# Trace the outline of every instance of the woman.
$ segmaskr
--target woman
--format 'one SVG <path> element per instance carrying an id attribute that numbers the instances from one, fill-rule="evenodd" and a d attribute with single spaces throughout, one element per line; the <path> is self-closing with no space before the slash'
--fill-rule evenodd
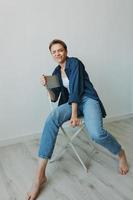
<path id="1" fill-rule="evenodd" d="M 53 73 L 53 74 L 58 76 L 61 87 L 53 89 L 49 91 L 52 101 L 56 101 L 60 93 L 61 93 L 59 102 L 59 106 L 49 115 L 45 123 L 40 143 L 39 152 L 39 160 L 38 167 L 34 184 L 31 191 L 28 196 L 28 200 L 32 200 L 36 199 L 40 188 L 43 183 L 46 183 L 47 179 L 45 173 L 46 168 L 48 161 L 51 157 L 53 152 L 55 143 L 59 128 L 64 122 L 70 120 L 70 124 L 74 127 L 80 125 L 80 121 L 78 117 L 83 114 L 86 127 L 92 139 L 96 142 L 104 147 L 109 150 L 112 154 L 117 155 L 119 162 L 119 172 L 124 176 L 128 171 L 128 166 L 125 153 L 121 146 L 112 135 L 103 128 L 103 123 L 102 118 L 106 116 L 106 113 L 102 103 L 99 98 L 97 93 L 92 84 L 82 62 L 79 59 L 67 56 L 67 46 L 63 41 L 59 40 L 54 40 L 49 44 L 49 49 L 53 57 L 58 64 Z M 46 87 L 47 83 L 46 77 L 43 74 L 41 77 L 41 84 Z"/>

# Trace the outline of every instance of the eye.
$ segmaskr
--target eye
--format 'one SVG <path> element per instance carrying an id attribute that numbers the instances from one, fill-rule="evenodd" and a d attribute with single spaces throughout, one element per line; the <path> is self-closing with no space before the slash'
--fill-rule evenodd
<path id="1" fill-rule="evenodd" d="M 59 52 L 63 52 L 65 50 L 61 49 L 60 48 Z"/>
<path id="2" fill-rule="evenodd" d="M 52 55 L 54 55 L 56 52 L 57 51 L 52 51 Z"/>

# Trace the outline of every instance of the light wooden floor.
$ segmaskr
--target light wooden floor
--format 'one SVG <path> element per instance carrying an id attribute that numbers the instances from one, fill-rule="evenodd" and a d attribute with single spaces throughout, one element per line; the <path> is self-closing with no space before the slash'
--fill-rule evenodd
<path id="1" fill-rule="evenodd" d="M 90 161 L 86 161 L 89 168 L 88 173 L 86 173 L 81 166 L 77 161 L 74 156 L 72 151 L 66 152 L 61 160 L 53 163 L 49 163 L 47 170 L 48 183 L 45 189 L 41 193 L 38 200 L 95 200 L 133 200 L 133 155 L 132 151 L 133 147 L 133 118 L 123 120 L 106 124 L 105 126 L 118 140 L 124 147 L 126 151 L 130 168 L 128 175 L 122 176 L 117 172 L 118 164 L 117 159 L 101 147 L 99 151 L 94 153 Z M 38 140 L 35 140 L 27 142 L 0 148 L 0 200 L 24 200 L 26 195 L 26 191 L 30 188 L 36 168 L 37 162 Z M 88 150 L 89 152 L 87 140 L 88 139 L 86 135 L 82 135 L 80 138 L 75 141 L 80 153 L 84 160 L 87 160 Z M 58 151 L 61 145 L 60 146 L 61 139 L 58 139 L 55 151 Z"/>

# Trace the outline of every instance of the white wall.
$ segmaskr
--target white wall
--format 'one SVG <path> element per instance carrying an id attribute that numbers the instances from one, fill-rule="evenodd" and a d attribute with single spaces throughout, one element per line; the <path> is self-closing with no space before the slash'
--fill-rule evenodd
<path id="1" fill-rule="evenodd" d="M 132 88 L 132 114 L 133 112 L 133 86 Z M 132 81 L 131 85 L 133 85 L 133 67 L 132 69 L 132 73 L 131 71 L 132 75 Z"/>
<path id="2" fill-rule="evenodd" d="M 133 15 L 132 11 L 133 7 L 133 1 L 131 0 L 72 0 L 50 0 L 46 1 L 40 0 L 0 0 L 0 11 L 1 15 L 0 20 L 1 24 L 0 37 L 0 106 L 0 140 L 24 135 L 33 134 L 42 130 L 43 122 L 46 118 L 48 110 L 46 95 L 45 90 L 40 86 L 39 77 L 44 72 L 51 73 L 55 64 L 52 59 L 48 51 L 48 43 L 54 38 L 59 38 L 65 40 L 68 45 L 70 56 L 77 56 L 83 61 L 98 92 L 105 105 L 109 117 L 123 115 L 133 112 L 133 106 L 132 102 L 133 98 L 132 89 L 132 70 L 133 60 L 132 56 L 133 48 L 133 28 L 132 23 Z"/>

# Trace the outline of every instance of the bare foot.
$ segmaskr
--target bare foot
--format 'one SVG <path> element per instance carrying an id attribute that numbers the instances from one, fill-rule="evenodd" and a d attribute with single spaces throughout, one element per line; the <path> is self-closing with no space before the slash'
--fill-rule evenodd
<path id="1" fill-rule="evenodd" d="M 126 152 L 122 149 L 119 154 L 119 171 L 121 175 L 126 175 L 128 171 L 129 168 L 128 165 L 125 153 Z"/>
<path id="2" fill-rule="evenodd" d="M 45 178 L 42 178 L 44 179 L 40 182 L 35 182 L 32 187 L 30 192 L 27 193 L 28 197 L 27 200 L 36 200 L 40 192 L 41 187 L 45 185 L 43 184 L 46 184 L 47 180 L 46 176 Z"/>

